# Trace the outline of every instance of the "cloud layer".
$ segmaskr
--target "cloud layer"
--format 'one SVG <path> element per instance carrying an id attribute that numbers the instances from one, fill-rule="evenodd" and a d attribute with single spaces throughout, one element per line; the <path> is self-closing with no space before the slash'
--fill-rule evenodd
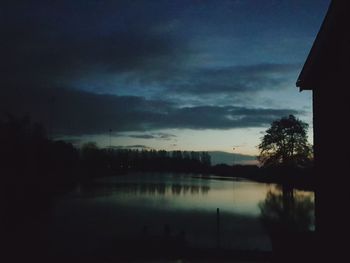
<path id="1" fill-rule="evenodd" d="M 30 1 L 12 0 L 3 6 L 1 15 L 4 19 L 5 30 L 2 36 L 7 42 L 0 47 L 1 59 L 0 63 L 3 75 L 0 79 L 1 93 L 1 114 L 27 114 L 51 127 L 56 134 L 64 135 L 101 134 L 109 131 L 149 132 L 141 135 L 130 133 L 129 138 L 170 140 L 171 135 L 152 131 L 171 128 L 186 129 L 228 129 L 266 126 L 277 118 L 290 114 L 303 114 L 300 108 L 290 109 L 284 105 L 272 108 L 259 101 L 266 91 L 284 90 L 293 83 L 300 68 L 304 50 L 310 42 L 309 34 L 313 29 L 309 24 L 318 24 L 309 16 L 300 16 L 292 3 L 278 3 L 275 7 L 268 1 L 224 1 L 220 5 L 209 1 Z M 305 23 L 305 27 L 298 27 L 289 21 L 292 16 L 299 16 Z M 312 10 L 316 5 L 316 1 L 308 1 L 304 8 Z M 245 18 L 255 14 L 256 22 Z M 261 9 L 261 14 L 256 8 L 257 3 Z"/>
<path id="2" fill-rule="evenodd" d="M 290 114 L 299 114 L 297 110 L 283 109 L 252 108 L 229 106 L 204 106 L 182 107 L 163 100 L 148 100 L 142 97 L 132 96 L 99 95 L 77 90 L 61 89 L 33 89 L 29 90 L 21 89 L 17 90 L 12 89 L 7 92 L 7 96 L 3 96 L 0 103 L 10 113 L 15 113 L 19 115 L 28 114 L 35 119 L 47 124 L 50 124 L 56 133 L 74 135 L 107 133 L 111 128 L 114 132 L 127 131 L 148 131 L 171 128 L 204 129 L 221 129 L 259 127 L 267 125 L 277 118 Z M 141 135 L 128 135 L 135 137 L 167 139 L 171 135 L 160 133 Z"/>

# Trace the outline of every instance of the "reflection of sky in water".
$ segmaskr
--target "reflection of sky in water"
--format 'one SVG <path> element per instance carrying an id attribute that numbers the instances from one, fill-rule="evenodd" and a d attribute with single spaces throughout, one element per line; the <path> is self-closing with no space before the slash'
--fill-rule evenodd
<path id="1" fill-rule="evenodd" d="M 52 229 L 53 239 L 68 250 L 78 242 L 84 250 L 88 246 L 94 247 L 109 244 L 111 238 L 126 238 L 137 237 L 144 226 L 148 227 L 151 235 L 162 235 L 164 225 L 168 224 L 174 234 L 185 231 L 187 240 L 190 245 L 212 247 L 216 245 L 216 208 L 220 208 L 220 218 L 222 234 L 222 246 L 240 249 L 258 249 L 267 250 L 271 249 L 268 235 L 259 218 L 260 214 L 259 203 L 264 201 L 269 191 L 278 191 L 277 185 L 270 185 L 248 181 L 232 180 L 216 177 L 209 179 L 198 178 L 190 175 L 154 174 L 134 174 L 132 175 L 104 178 L 99 179 L 96 184 L 80 186 L 76 191 L 58 201 L 56 205 L 54 223 Z M 303 192 L 301 194 L 309 195 L 311 193 Z"/>
<path id="2" fill-rule="evenodd" d="M 151 207 L 166 210 L 199 210 L 214 211 L 217 207 L 223 211 L 249 215 L 258 215 L 260 212 L 258 205 L 259 202 L 264 200 L 267 192 L 271 187 L 265 184 L 246 181 L 239 181 L 223 180 L 203 179 L 186 176 L 166 175 L 159 176 L 150 174 L 148 175 L 138 175 L 108 178 L 98 181 L 105 187 L 94 188 L 94 197 L 101 202 L 113 202 L 117 204 L 126 205 L 134 207 L 140 206 L 145 207 Z"/>

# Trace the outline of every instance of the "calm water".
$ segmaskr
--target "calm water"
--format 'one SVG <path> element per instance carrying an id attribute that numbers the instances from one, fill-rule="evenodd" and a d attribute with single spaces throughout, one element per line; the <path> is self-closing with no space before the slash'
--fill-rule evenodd
<path id="1" fill-rule="evenodd" d="M 60 252 L 75 253 L 82 251 L 93 251 L 113 249 L 113 244 L 121 240 L 135 240 L 144 235 L 152 237 L 161 237 L 166 231 L 169 236 L 175 237 L 182 235 L 189 246 L 198 247 L 215 247 L 217 243 L 217 208 L 220 208 L 220 246 L 227 248 L 270 250 L 271 246 L 269 236 L 260 219 L 261 212 L 260 207 L 266 201 L 269 194 L 278 196 L 280 191 L 278 186 L 240 180 L 229 180 L 215 176 L 207 177 L 173 174 L 136 174 L 98 179 L 96 184 L 89 186 L 80 186 L 73 192 L 58 200 L 54 209 L 53 222 L 50 226 L 50 238 Z M 306 198 L 313 202 L 313 193 L 294 191 L 295 199 Z"/>

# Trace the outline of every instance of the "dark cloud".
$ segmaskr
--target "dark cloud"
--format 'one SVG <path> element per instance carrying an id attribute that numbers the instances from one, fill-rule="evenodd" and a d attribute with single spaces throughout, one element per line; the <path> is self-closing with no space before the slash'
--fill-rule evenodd
<path id="1" fill-rule="evenodd" d="M 141 85 L 147 88 L 156 85 L 168 93 L 185 94 L 195 94 L 199 97 L 206 94 L 223 93 L 228 94 L 254 92 L 265 89 L 279 87 L 294 72 L 299 69 L 301 65 L 279 64 L 258 64 L 254 65 L 201 68 L 196 65 L 189 66 L 192 58 L 199 55 L 195 47 L 189 48 L 190 36 L 185 36 L 178 31 L 183 27 L 176 28 L 176 24 L 181 24 L 178 18 L 181 8 L 185 10 L 197 9 L 198 5 L 193 3 L 182 3 L 172 4 L 160 1 L 150 2 L 134 1 L 67 1 L 13 1 L 4 12 L 6 46 L 2 46 L 2 68 L 5 76 L 1 80 L 4 85 L 25 85 L 29 83 L 46 87 L 69 86 L 74 82 L 79 89 L 82 79 L 89 78 L 90 85 L 109 86 L 98 89 L 98 93 L 113 92 L 116 86 L 128 91 L 123 92 L 130 94 L 133 86 Z M 127 73 L 128 77 L 116 83 L 108 79 Z M 213 10 L 212 3 L 204 2 L 199 5 L 203 8 L 209 7 Z M 182 18 L 188 23 L 188 17 Z"/>
<path id="2" fill-rule="evenodd" d="M 265 126 L 276 119 L 289 114 L 299 114 L 297 110 L 281 109 L 253 109 L 244 107 L 224 106 L 210 106 L 182 107 L 163 100 L 147 100 L 141 97 L 127 96 L 99 95 L 75 90 L 63 89 L 10 89 L 1 97 L 2 113 L 15 113 L 19 115 L 28 114 L 35 120 L 45 123 L 47 127 L 51 127 L 55 134 L 77 135 L 107 133 L 111 128 L 114 132 L 125 131 L 149 131 L 168 128 L 213 129 L 222 129 Z M 159 139 L 170 139 L 172 135 L 161 133 L 151 133 L 143 136 L 148 138 L 155 137 Z"/>
<path id="3" fill-rule="evenodd" d="M 291 114 L 299 114 L 299 111 L 287 109 L 266 109 L 262 108 L 258 109 L 253 109 L 245 107 L 223 106 L 199 106 L 197 107 L 187 107 L 174 110 L 169 118 L 169 121 L 173 127 L 177 127 L 193 129 L 225 129 L 236 128 L 261 127 L 269 124 L 275 119 Z"/>
<path id="4" fill-rule="evenodd" d="M 63 137 L 55 137 L 53 138 L 57 141 L 61 141 L 60 140 L 67 142 L 68 143 L 74 144 L 72 145 L 77 146 L 81 145 L 82 141 L 82 139 L 80 138 L 72 138 L 65 136 L 61 136 Z"/>
<path id="5" fill-rule="evenodd" d="M 150 134 L 131 134 L 126 136 L 131 138 L 146 139 L 157 139 L 166 140 L 170 140 L 177 137 L 177 136 L 172 134 L 166 133 L 154 133 Z"/>
<path id="6" fill-rule="evenodd" d="M 237 93 L 249 93 L 268 89 L 281 88 L 282 84 L 287 82 L 292 76 L 296 75 L 301 65 L 297 64 L 257 64 L 253 65 L 237 66 L 223 67 L 219 67 L 207 69 L 199 69 L 182 74 L 184 75 L 179 74 L 176 79 L 173 79 L 169 85 L 173 92 L 181 93 L 200 94 L 205 94 L 224 93 L 228 94 Z"/>
<path id="7" fill-rule="evenodd" d="M 301 67 L 301 64 L 256 64 L 240 66 L 234 66 L 203 68 L 196 66 L 187 67 L 180 64 L 163 66 L 163 64 L 152 63 L 150 67 L 139 68 L 119 75 L 105 75 L 105 79 L 98 78 L 98 81 L 93 81 L 95 86 L 101 85 L 101 90 L 110 93 L 117 92 L 131 94 L 135 87 L 139 87 L 140 95 L 147 93 L 154 97 L 167 97 L 170 99 L 174 99 L 181 103 L 189 103 L 193 105 L 192 101 L 198 101 L 198 103 L 219 100 L 219 96 L 235 97 L 236 102 L 239 98 L 245 102 L 247 98 L 260 92 L 274 90 L 280 90 L 289 88 L 293 83 Z M 85 83 L 80 86 L 90 86 Z"/>
<path id="8" fill-rule="evenodd" d="M 175 41 L 172 32 L 160 32 L 154 29 L 161 22 L 166 25 L 173 18 L 165 13 L 153 9 L 153 13 L 148 12 L 156 4 L 145 4 L 140 1 L 129 3 L 129 1 L 79 1 L 13 1 L 3 10 L 4 23 L 6 30 L 2 36 L 6 41 L 6 45 L 1 45 L 1 67 L 7 78 L 1 81 L 6 84 L 13 83 L 32 83 L 44 85 L 62 84 L 80 78 L 85 75 L 96 74 L 101 72 L 113 74 L 122 72 L 135 71 L 160 65 L 163 69 L 171 65 L 170 61 L 177 64 L 181 58 L 181 51 L 184 52 L 186 43 L 177 36 Z"/>
<path id="9" fill-rule="evenodd" d="M 168 140 L 170 140 L 176 138 L 177 136 L 172 134 L 164 133 L 158 133 L 155 135 L 157 135 L 159 139 Z"/>
<path id="10" fill-rule="evenodd" d="M 0 101 L 0 113 L 27 114 L 34 119 L 42 122 L 57 135 L 107 134 L 110 129 L 118 133 L 122 131 L 135 132 L 128 137 L 148 139 L 169 140 L 175 135 L 152 132 L 156 130 L 170 128 L 209 129 L 222 129 L 252 127 L 261 127 L 282 116 L 301 113 L 296 110 L 259 108 L 255 106 L 228 106 L 226 102 L 219 105 L 220 96 L 235 97 L 244 94 L 248 96 L 263 90 L 279 88 L 293 76 L 301 65 L 256 62 L 250 65 L 240 65 L 241 61 L 233 61 L 231 66 L 197 62 L 203 54 L 203 49 L 198 48 L 196 40 L 209 36 L 214 39 L 218 36 L 215 30 L 225 28 L 224 36 L 236 34 L 226 24 L 235 25 L 226 12 L 224 17 L 219 16 L 226 7 L 217 8 L 209 1 L 81 1 L 26 1 L 12 0 L 7 2 L 0 11 L 4 28 L 0 50 L 1 59 L 0 64 L 2 75 L 0 79 L 1 94 Z M 219 57 L 227 54 L 218 52 L 209 45 L 208 49 L 213 52 L 209 57 Z M 97 85 L 89 89 L 82 84 L 84 80 L 91 86 Z M 248 54 L 239 49 L 231 52 Z M 208 98 L 213 98 L 209 106 Z M 190 99 L 196 103 L 189 103 Z"/>
<path id="11" fill-rule="evenodd" d="M 45 123 L 47 127 L 51 126 L 57 134 L 89 134 L 104 133 L 111 129 L 115 131 L 147 130 L 149 125 L 159 122 L 159 118 L 167 112 L 173 109 L 173 104 L 162 100 L 147 100 L 142 97 L 128 96 L 99 95 L 82 91 L 69 89 L 21 88 L 4 89 L 0 101 L 2 108 L 2 113 L 12 113 L 20 115 L 27 114 L 36 120 Z"/>
<path id="12" fill-rule="evenodd" d="M 142 135 L 129 135 L 126 137 L 141 139 L 154 139 L 155 137 L 154 135 L 144 134 L 145 135 L 140 134 Z"/>
<path id="13" fill-rule="evenodd" d="M 191 45 L 193 31 L 186 29 L 191 27 L 193 15 L 203 22 L 202 14 L 197 10 L 199 5 L 208 16 L 225 9 L 226 4 L 214 5 L 207 1 L 200 4 L 186 1 L 177 1 L 173 4 L 167 1 L 15 1 L 10 1 L 3 11 L 6 30 L 4 36 L 7 45 L 1 46 L 2 59 L 0 63 L 4 76 L 0 80 L 0 84 L 9 88 L 32 89 L 35 94 L 37 88 L 62 88 L 67 89 L 71 87 L 100 93 L 135 95 L 135 87 L 141 87 L 137 95 L 141 97 L 147 93 L 152 93 L 149 97 L 168 99 L 172 97 L 175 102 L 196 105 L 202 105 L 210 102 L 216 105 L 221 95 L 243 100 L 242 106 L 247 96 L 260 91 L 280 87 L 299 69 L 297 64 L 256 64 L 250 65 L 203 67 L 192 60 L 202 52 Z M 206 29 L 210 25 L 203 23 L 200 29 Z M 62 93 L 75 95 L 78 93 L 62 91 Z M 232 21 L 226 17 L 220 23 Z M 164 118 L 154 114 L 152 118 Z M 151 89 L 157 89 L 153 94 Z M 122 128 L 124 123 L 120 120 Z"/>
<path id="14" fill-rule="evenodd" d="M 111 146 L 108 148 L 117 149 L 150 149 L 152 148 L 145 145 L 128 145 L 126 146 Z"/>

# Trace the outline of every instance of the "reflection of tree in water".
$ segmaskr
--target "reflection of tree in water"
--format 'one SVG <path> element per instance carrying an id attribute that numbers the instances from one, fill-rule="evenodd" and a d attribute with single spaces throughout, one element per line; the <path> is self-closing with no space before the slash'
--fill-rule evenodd
<path id="1" fill-rule="evenodd" d="M 172 184 L 171 186 L 171 190 L 172 194 L 177 195 L 181 194 L 182 189 L 182 185 L 178 184 Z"/>
<path id="2" fill-rule="evenodd" d="M 282 187 L 282 190 L 271 190 L 267 193 L 265 201 L 260 203 L 259 205 L 261 212 L 261 219 L 269 231 L 307 231 L 313 229 L 314 219 L 314 203 L 311 196 L 305 193 L 297 192 L 290 188 L 286 187 Z"/>
<path id="3" fill-rule="evenodd" d="M 154 183 L 129 183 L 107 184 L 100 184 L 85 185 L 79 189 L 79 196 L 91 197 L 109 196 L 114 194 L 123 193 L 138 195 L 140 194 L 155 195 L 164 195 L 170 193 L 173 195 L 183 195 L 192 194 L 190 195 L 207 194 L 211 188 L 207 185 L 195 185 L 183 184 L 175 183 L 177 184 Z"/>
<path id="4" fill-rule="evenodd" d="M 293 189 L 286 187 L 282 187 L 282 189 L 271 190 L 267 193 L 265 201 L 261 202 L 259 205 L 261 212 L 261 219 L 270 237 L 271 241 L 274 258 L 275 262 L 294 262 L 298 259 L 303 258 L 302 260 L 311 259 L 314 252 L 315 251 L 313 245 L 315 236 L 312 230 L 314 226 L 314 202 L 312 197 L 310 194 L 294 191 Z"/>

